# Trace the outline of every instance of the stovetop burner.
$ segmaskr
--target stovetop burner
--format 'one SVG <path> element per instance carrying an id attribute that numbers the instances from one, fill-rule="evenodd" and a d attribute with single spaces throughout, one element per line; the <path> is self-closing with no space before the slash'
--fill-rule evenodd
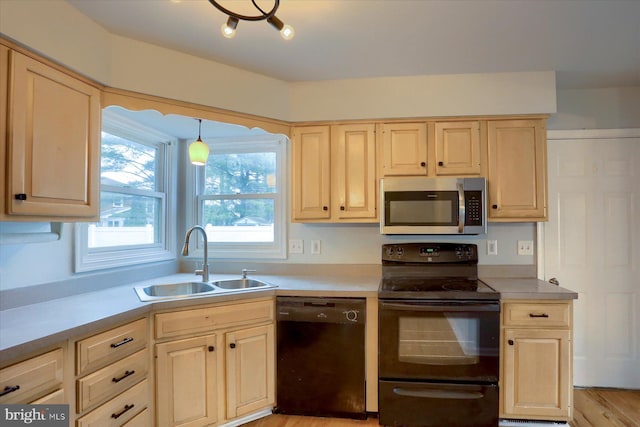
<path id="1" fill-rule="evenodd" d="M 419 299 L 484 300 L 499 300 L 499 294 L 483 282 L 477 278 L 477 246 L 472 244 L 438 243 L 406 243 L 382 245 L 382 270 L 383 276 L 379 289 L 379 299 Z"/>
<path id="2" fill-rule="evenodd" d="M 478 280 L 454 278 L 387 278 L 383 280 L 383 289 L 393 291 L 433 292 L 434 291 L 477 291 L 478 287 Z"/>

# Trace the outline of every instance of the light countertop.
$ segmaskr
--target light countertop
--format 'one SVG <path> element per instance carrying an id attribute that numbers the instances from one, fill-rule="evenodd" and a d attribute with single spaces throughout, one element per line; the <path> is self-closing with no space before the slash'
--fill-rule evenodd
<path id="1" fill-rule="evenodd" d="M 0 311 L 0 363 L 77 336 L 90 333 L 99 328 L 114 326 L 137 316 L 143 316 L 153 310 L 180 308 L 216 302 L 231 301 L 272 295 L 376 298 L 380 279 L 379 274 L 346 276 L 334 275 L 294 275 L 250 275 L 255 279 L 277 285 L 276 289 L 264 289 L 245 293 L 202 296 L 166 301 L 141 302 L 134 290 L 134 286 L 191 281 L 200 279 L 190 273 L 171 275 L 129 284 L 18 307 Z M 482 278 L 488 285 L 500 292 L 503 299 L 576 299 L 577 293 L 536 279 Z M 210 280 L 238 279 L 238 275 L 212 274 Z"/>

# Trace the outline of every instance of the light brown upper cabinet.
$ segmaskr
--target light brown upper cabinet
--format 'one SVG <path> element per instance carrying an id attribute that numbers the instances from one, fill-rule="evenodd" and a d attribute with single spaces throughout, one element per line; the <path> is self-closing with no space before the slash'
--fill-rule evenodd
<path id="1" fill-rule="evenodd" d="M 382 168 L 381 175 L 386 176 L 402 175 L 411 176 L 428 175 L 427 126 L 425 122 L 420 123 L 386 123 L 382 125 Z"/>
<path id="2" fill-rule="evenodd" d="M 375 124 L 345 124 L 344 125 L 306 126 L 294 128 L 292 134 L 292 220 L 299 222 L 377 222 L 376 198 L 377 200 Z"/>
<path id="3" fill-rule="evenodd" d="M 434 126 L 435 130 L 435 175 L 440 176 L 449 175 L 453 176 L 470 175 L 481 175 L 481 170 L 480 153 L 481 153 L 480 130 L 480 125 L 479 121 L 454 121 L 450 122 L 435 122 Z"/>
<path id="4" fill-rule="evenodd" d="M 8 56 L 8 78 L 7 93 L 8 103 L 6 151 L 5 163 L 7 168 L 4 207 L 0 217 L 6 220 L 37 220 L 93 221 L 99 217 L 99 173 L 101 117 L 99 89 L 76 77 L 16 51 L 9 50 L 1 54 Z"/>
<path id="5" fill-rule="evenodd" d="M 488 152 L 488 216 L 491 221 L 547 221 L 546 130 L 544 119 L 528 119 L 526 120 L 492 120 L 487 122 Z"/>

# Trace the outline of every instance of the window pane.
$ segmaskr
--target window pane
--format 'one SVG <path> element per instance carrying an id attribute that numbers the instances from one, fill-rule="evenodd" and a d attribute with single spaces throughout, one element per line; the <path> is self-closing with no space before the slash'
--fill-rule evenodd
<path id="1" fill-rule="evenodd" d="M 156 187 L 157 149 L 104 132 L 102 132 L 101 161 L 101 184 L 106 185 L 143 189 L 155 191 Z"/>
<path id="2" fill-rule="evenodd" d="M 205 194 L 209 195 L 236 194 L 253 194 L 276 193 L 276 152 L 262 152 L 260 153 L 250 153 L 214 154 L 210 156 L 206 166 L 205 175 Z"/>
<path id="3" fill-rule="evenodd" d="M 204 221 L 209 242 L 225 242 L 229 243 L 240 242 L 274 242 L 274 199 L 234 199 L 232 200 L 206 200 L 203 207 Z"/>
<path id="4" fill-rule="evenodd" d="M 161 199 L 152 197 L 127 195 L 125 194 L 102 191 L 101 196 L 101 209 L 100 222 L 89 225 L 88 236 L 89 248 L 137 245 L 146 245 L 159 243 L 161 222 L 159 218 Z"/>

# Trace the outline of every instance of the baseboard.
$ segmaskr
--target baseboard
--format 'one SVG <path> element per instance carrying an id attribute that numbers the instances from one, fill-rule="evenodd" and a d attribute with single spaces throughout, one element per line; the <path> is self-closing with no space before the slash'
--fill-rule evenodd
<path id="1" fill-rule="evenodd" d="M 268 416 L 272 414 L 272 409 L 266 409 L 261 411 L 236 419 L 220 425 L 217 427 L 236 427 L 261 418 Z"/>
<path id="2" fill-rule="evenodd" d="M 534 420 L 512 419 L 499 419 L 499 427 L 569 427 L 569 423 L 562 421 L 556 421 Z"/>

